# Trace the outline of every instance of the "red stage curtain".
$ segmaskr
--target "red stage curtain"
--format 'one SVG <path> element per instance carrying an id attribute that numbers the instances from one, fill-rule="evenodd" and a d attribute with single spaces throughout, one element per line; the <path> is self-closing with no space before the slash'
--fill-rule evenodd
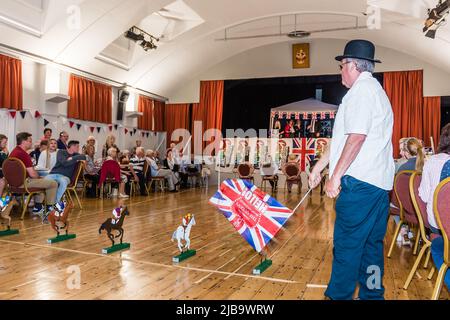
<path id="1" fill-rule="evenodd" d="M 23 98 L 22 75 L 22 62 L 19 60 L 8 56 L 0 55 L 0 108 L 14 109 L 19 111 L 23 109 Z"/>
<path id="2" fill-rule="evenodd" d="M 440 133 L 441 121 L 441 97 L 425 97 L 423 100 L 423 139 L 425 143 L 425 146 L 431 146 L 430 137 L 433 137 L 434 141 L 435 150 L 437 151 L 439 144 Z"/>
<path id="3" fill-rule="evenodd" d="M 399 157 L 399 140 L 403 137 L 415 137 L 423 139 L 423 110 L 422 106 L 423 102 L 423 70 L 415 71 L 393 72 L 384 72 L 384 87 L 392 105 L 394 116 L 393 144 L 394 150 L 394 157 Z"/>
<path id="4" fill-rule="evenodd" d="M 183 129 L 190 130 L 190 117 L 189 119 L 190 104 L 167 104 L 165 110 L 165 126 L 167 134 L 167 145 L 169 146 L 171 142 L 177 143 L 181 141 L 172 141 L 171 137 L 173 132 L 177 129 Z"/>
<path id="5" fill-rule="evenodd" d="M 166 131 L 165 126 L 165 108 L 166 106 L 164 102 L 159 101 L 155 100 L 154 103 L 154 111 L 153 115 L 154 119 L 154 126 L 153 130 L 157 132 L 161 132 Z"/>
<path id="6" fill-rule="evenodd" d="M 211 129 L 217 129 L 221 132 L 222 128 L 223 102 L 224 94 L 224 80 L 219 80 L 217 81 L 201 81 L 200 86 L 200 100 L 198 113 L 199 117 L 203 117 L 203 131 Z M 219 140 L 214 142 L 219 143 Z M 206 141 L 205 145 L 209 143 Z"/>
<path id="7" fill-rule="evenodd" d="M 153 101 L 151 98 L 143 96 L 139 96 L 138 107 L 138 111 L 143 113 L 143 116 L 138 117 L 138 129 L 139 129 L 147 131 L 152 131 L 153 129 Z"/>
<path id="8" fill-rule="evenodd" d="M 71 75 L 69 85 L 69 95 L 71 98 L 68 104 L 68 117 L 70 118 L 109 124 L 112 123 L 112 87 L 90 80 L 73 75 Z"/>
<path id="9" fill-rule="evenodd" d="M 203 142 L 203 133 L 205 132 L 206 118 L 206 114 L 204 108 L 201 107 L 199 103 L 194 103 L 193 105 L 192 103 L 191 122 L 191 129 L 190 129 L 192 136 L 192 145 L 194 149 L 192 150 L 195 154 L 196 150 L 198 152 L 203 150 L 204 143 Z M 202 129 L 200 133 L 200 137 L 196 137 L 195 132 L 195 122 L 201 122 L 202 124 Z M 198 143 L 197 143 L 196 139 L 199 139 Z"/>

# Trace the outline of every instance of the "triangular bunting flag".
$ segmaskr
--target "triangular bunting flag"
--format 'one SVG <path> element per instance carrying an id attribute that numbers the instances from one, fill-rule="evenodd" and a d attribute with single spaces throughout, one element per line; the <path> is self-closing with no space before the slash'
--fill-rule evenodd
<path id="1" fill-rule="evenodd" d="M 128 134 L 129 130 L 128 132 L 128 129 L 125 128 L 124 130 L 125 134 Z"/>
<path id="2" fill-rule="evenodd" d="M 133 131 L 134 135 L 137 131 L 137 129 L 134 129 Z"/>
<path id="3" fill-rule="evenodd" d="M 46 127 L 49 123 L 49 121 L 45 119 L 44 120 L 44 127 Z"/>
<path id="4" fill-rule="evenodd" d="M 39 111 L 35 111 L 35 116 L 34 114 L 35 118 L 37 118 L 41 117 L 41 115 Z"/>
<path id="5" fill-rule="evenodd" d="M 10 115 L 14 120 L 16 116 L 16 111 L 10 111 Z"/>
<path id="6" fill-rule="evenodd" d="M 24 111 L 20 111 L 20 116 L 21 114 L 22 119 L 25 119 L 26 113 L 28 112 Z"/>
<path id="7" fill-rule="evenodd" d="M 112 130 L 113 126 L 111 125 L 108 126 L 110 133 Z"/>
<path id="8" fill-rule="evenodd" d="M 82 125 L 80 124 L 76 124 L 77 130 L 79 131 Z"/>
<path id="9" fill-rule="evenodd" d="M 148 139 L 150 133 L 147 132 L 146 135 Z"/>
<path id="10" fill-rule="evenodd" d="M 100 133 L 101 129 L 101 127 L 97 127 L 97 132 Z"/>
<path id="11" fill-rule="evenodd" d="M 95 129 L 95 127 L 90 127 L 91 134 L 92 133 L 93 133 Z"/>
<path id="12" fill-rule="evenodd" d="M 69 124 L 70 128 L 74 128 L 73 127 L 75 124 L 73 121 L 69 121 Z"/>
<path id="13" fill-rule="evenodd" d="M 116 125 L 118 124 L 114 125 L 114 129 L 117 130 L 118 129 L 118 125 Z"/>

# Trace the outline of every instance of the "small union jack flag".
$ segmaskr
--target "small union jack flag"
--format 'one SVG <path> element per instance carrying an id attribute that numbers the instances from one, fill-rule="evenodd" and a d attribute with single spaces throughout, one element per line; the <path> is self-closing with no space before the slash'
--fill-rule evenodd
<path id="1" fill-rule="evenodd" d="M 282 205 L 275 199 L 260 190 L 248 181 L 236 179 L 228 179 L 222 183 L 219 189 L 210 200 L 210 203 L 219 209 L 241 235 L 258 253 L 261 252 L 287 221 L 293 213 L 290 209 Z"/>
<path id="2" fill-rule="evenodd" d="M 301 171 L 305 171 L 306 169 L 306 165 L 311 163 L 315 158 L 316 151 L 315 146 L 315 139 L 300 138 L 297 138 L 293 139 L 293 147 L 292 151 L 294 154 L 298 154 L 300 157 L 300 167 Z"/>

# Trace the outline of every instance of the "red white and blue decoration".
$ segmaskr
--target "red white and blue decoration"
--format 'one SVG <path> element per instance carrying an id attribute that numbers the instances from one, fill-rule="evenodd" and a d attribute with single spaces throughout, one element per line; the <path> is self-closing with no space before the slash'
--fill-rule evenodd
<path id="1" fill-rule="evenodd" d="M 222 183 L 219 189 L 210 200 L 210 203 L 219 209 L 246 241 L 259 253 L 262 251 L 293 214 L 292 210 L 286 207 L 269 195 L 263 192 L 251 183 L 249 181 L 236 179 L 228 179 Z"/>
<path id="2" fill-rule="evenodd" d="M 299 155 L 299 159 L 301 171 L 305 171 L 307 166 L 309 166 L 314 160 L 316 153 L 315 142 L 316 144 L 316 139 L 300 138 L 293 138 L 293 144 L 292 153 Z"/>

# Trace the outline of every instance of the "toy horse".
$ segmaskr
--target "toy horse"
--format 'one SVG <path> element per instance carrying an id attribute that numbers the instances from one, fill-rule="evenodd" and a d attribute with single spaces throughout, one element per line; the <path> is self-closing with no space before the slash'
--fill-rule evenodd
<path id="1" fill-rule="evenodd" d="M 99 231 L 100 235 L 102 230 L 106 230 L 107 234 L 107 235 L 112 242 L 112 246 L 116 245 L 114 239 L 116 239 L 120 237 L 120 244 L 122 244 L 123 235 L 124 233 L 124 229 L 122 228 L 125 217 L 129 215 L 129 211 L 128 211 L 127 207 L 121 207 L 119 208 L 114 210 L 113 213 L 115 217 L 115 218 L 119 218 L 117 222 L 114 218 L 109 218 L 100 226 Z M 113 230 L 117 230 L 119 232 L 115 237 L 112 232 Z M 114 213 L 118 211 L 117 210 L 120 212 L 120 216 L 118 216 Z"/>
<path id="2" fill-rule="evenodd" d="M 191 229 L 196 223 L 194 215 L 188 214 L 182 218 L 182 225 L 177 228 L 172 237 L 172 242 L 177 239 L 179 251 L 182 252 L 190 250 L 190 233 Z M 182 240 L 186 241 L 185 242 L 184 247 L 182 244 Z"/>
<path id="3" fill-rule="evenodd" d="M 49 214 L 47 218 L 50 223 L 52 227 L 56 232 L 58 237 L 60 236 L 60 231 L 65 230 L 67 236 L 68 234 L 69 228 L 68 216 L 73 207 L 72 203 L 69 204 L 64 202 L 59 202 L 61 203 L 56 204 L 55 208 Z"/>
<path id="4" fill-rule="evenodd" d="M 0 198 L 0 217 L 2 220 L 2 224 L 5 224 L 6 219 L 7 221 L 7 230 L 10 230 L 11 220 L 10 214 L 14 206 L 17 206 L 18 204 L 17 200 L 15 198 L 11 199 L 11 197 L 7 196 L 8 197 Z"/>

